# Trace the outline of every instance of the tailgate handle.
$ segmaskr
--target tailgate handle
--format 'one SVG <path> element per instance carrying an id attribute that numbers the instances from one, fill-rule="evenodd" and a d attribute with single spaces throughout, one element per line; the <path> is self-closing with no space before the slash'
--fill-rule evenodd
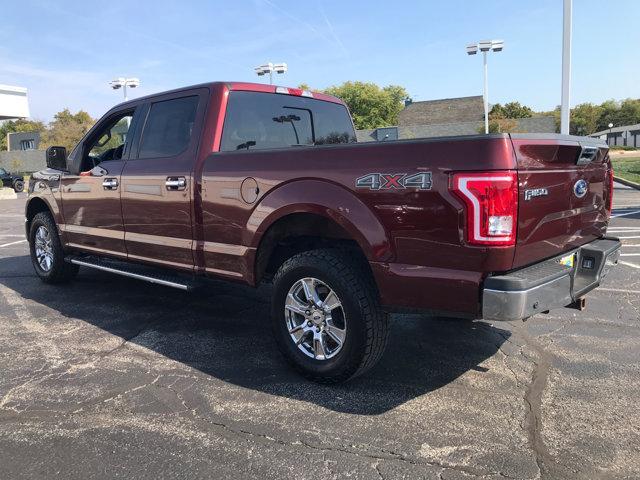
<path id="1" fill-rule="evenodd" d="M 597 157 L 598 151 L 598 147 L 588 146 L 581 146 L 581 150 L 576 163 L 578 165 L 584 165 L 589 163 L 593 161 Z"/>

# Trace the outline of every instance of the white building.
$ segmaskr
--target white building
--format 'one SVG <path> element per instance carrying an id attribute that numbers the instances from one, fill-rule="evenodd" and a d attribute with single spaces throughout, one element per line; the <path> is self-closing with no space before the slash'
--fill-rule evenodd
<path id="1" fill-rule="evenodd" d="M 4 85 L 0 84 L 0 121 L 3 120 L 25 118 L 30 117 L 27 93 L 27 88 Z"/>

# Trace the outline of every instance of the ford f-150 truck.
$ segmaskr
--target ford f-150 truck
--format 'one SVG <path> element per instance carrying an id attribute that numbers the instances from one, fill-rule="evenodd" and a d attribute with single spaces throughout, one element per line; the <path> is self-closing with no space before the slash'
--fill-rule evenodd
<path id="1" fill-rule="evenodd" d="M 273 282 L 271 322 L 277 343 L 289 362 L 307 377 L 320 382 L 342 382 L 371 368 L 381 356 L 389 334 L 388 313 L 395 310 L 426 311 L 452 316 L 496 320 L 518 320 L 559 307 L 582 307 L 586 293 L 597 287 L 619 257 L 620 241 L 605 235 L 612 206 L 612 173 L 607 146 L 596 139 L 554 135 L 494 135 L 357 143 L 350 114 L 341 100 L 319 93 L 260 84 L 215 82 L 136 99 L 112 108 L 86 135 L 67 157 L 65 149 L 52 146 L 47 153 L 48 168 L 30 177 L 25 229 L 36 274 L 46 283 L 64 282 L 75 276 L 80 265 L 186 290 L 199 286 L 213 288 L 207 278 L 226 279 L 255 286 L 264 281 Z"/>

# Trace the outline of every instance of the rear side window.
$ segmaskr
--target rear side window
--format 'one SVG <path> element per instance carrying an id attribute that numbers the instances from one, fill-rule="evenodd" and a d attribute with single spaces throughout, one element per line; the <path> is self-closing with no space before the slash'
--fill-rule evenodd
<path id="1" fill-rule="evenodd" d="M 236 91 L 230 93 L 223 130 L 221 145 L 221 151 L 270 149 L 304 145 L 304 146 L 355 142 L 355 133 L 347 109 L 342 105 L 310 98 L 287 95 L 253 92 Z"/>
<path id="2" fill-rule="evenodd" d="M 192 96 L 153 103 L 149 112 L 142 136 L 138 158 L 164 157 L 175 156 L 186 150 L 189 144 L 193 130 L 198 102 L 198 96 Z"/>

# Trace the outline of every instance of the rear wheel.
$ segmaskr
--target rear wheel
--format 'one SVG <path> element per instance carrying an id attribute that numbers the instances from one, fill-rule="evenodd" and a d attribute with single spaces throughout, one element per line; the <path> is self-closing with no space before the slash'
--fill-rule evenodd
<path id="1" fill-rule="evenodd" d="M 59 238 L 54 220 L 48 212 L 40 212 L 32 219 L 31 223 L 29 239 L 31 259 L 36 273 L 41 280 L 46 283 L 62 283 L 70 280 L 75 277 L 78 271 L 78 266 L 64 261 L 64 252 Z"/>
<path id="2" fill-rule="evenodd" d="M 24 189 L 24 181 L 20 180 L 15 180 L 15 181 L 13 184 L 13 188 L 16 193 L 19 193 L 23 191 Z"/>
<path id="3" fill-rule="evenodd" d="M 381 309 L 371 274 L 347 254 L 337 250 L 324 249 L 305 252 L 288 259 L 279 269 L 274 279 L 274 294 L 272 310 L 272 324 L 276 340 L 286 359 L 300 372 L 309 379 L 323 383 L 338 383 L 364 373 L 374 365 L 382 356 L 388 337 L 388 315 Z"/>

